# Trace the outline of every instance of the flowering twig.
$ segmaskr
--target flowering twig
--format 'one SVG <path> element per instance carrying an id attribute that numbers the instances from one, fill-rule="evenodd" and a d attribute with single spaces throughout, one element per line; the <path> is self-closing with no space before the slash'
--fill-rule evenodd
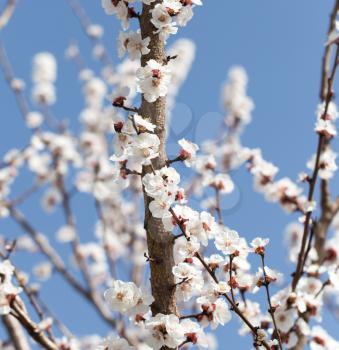
<path id="1" fill-rule="evenodd" d="M 252 325 L 251 323 L 238 307 L 226 293 L 222 293 L 221 295 L 224 296 L 231 306 L 231 308 L 243 321 L 246 324 L 253 334 L 253 335 L 257 340 L 258 332 L 258 328 Z M 210 276 L 211 276 L 215 283 L 219 284 L 219 281 L 215 274 L 215 273 L 206 263 L 198 251 L 195 255 L 204 267 Z M 262 345 L 268 350 L 270 350 L 270 347 L 265 340 L 264 342 L 263 340 Z"/>
<path id="2" fill-rule="evenodd" d="M 332 45 L 326 45 L 325 48 L 322 60 L 321 75 L 321 84 L 319 96 L 321 101 L 323 101 L 326 99 L 328 91 L 328 78 L 330 74 L 329 68 L 330 66 L 330 62 L 332 50 Z M 337 16 L 339 9 L 339 1 L 335 0 L 334 6 L 331 12 L 328 30 L 327 33 L 327 37 L 335 30 L 336 26 L 336 22 Z"/>
<path id="3" fill-rule="evenodd" d="M 282 343 L 280 333 L 277 326 L 275 318 L 275 307 L 272 306 L 270 293 L 269 286 L 269 279 L 266 273 L 265 268 L 265 257 L 264 253 L 260 254 L 259 254 L 261 258 L 262 267 L 264 279 L 264 283 L 263 284 L 265 288 L 266 292 L 267 299 L 269 307 L 268 311 L 270 314 L 273 322 L 274 330 L 275 335 L 278 341 L 280 350 L 282 350 Z"/>
<path id="4" fill-rule="evenodd" d="M 254 327 L 251 323 L 239 308 L 235 301 L 225 293 L 221 293 L 221 295 L 225 297 L 225 298 L 231 306 L 231 310 L 235 312 L 244 322 L 246 324 L 253 334 L 254 338 L 257 339 L 258 333 L 257 334 L 258 328 Z M 199 252 L 195 252 L 195 256 L 200 262 L 208 273 L 212 278 L 216 284 L 219 284 L 219 281 L 214 271 L 208 265 L 204 260 L 204 259 Z M 189 240 L 189 235 L 188 237 L 184 226 L 178 218 L 172 208 L 169 209 L 171 210 L 169 210 L 177 224 L 187 240 Z M 262 344 L 267 350 L 270 350 L 270 348 L 266 341 L 263 341 Z"/>
<path id="5" fill-rule="evenodd" d="M 309 230 L 310 221 L 312 212 L 310 210 L 305 216 L 304 229 L 302 238 L 301 247 L 299 254 L 298 259 L 296 270 L 292 282 L 292 290 L 294 291 L 302 274 L 303 268 L 304 257 L 306 246 Z M 313 173 L 310 180 L 308 196 L 308 200 L 310 203 L 313 199 L 314 192 L 319 170 L 320 158 L 325 140 L 325 136 L 323 134 L 319 134 L 318 143 L 314 168 Z M 325 107 L 323 115 L 327 115 L 330 103 L 333 97 L 333 87 L 334 79 L 336 72 L 338 64 L 339 52 L 339 46 L 337 45 L 335 57 L 331 74 L 328 79 L 328 83 L 327 94 L 325 102 Z"/>
<path id="6" fill-rule="evenodd" d="M 28 298 L 29 301 L 33 308 L 36 312 L 41 322 L 45 319 L 45 316 L 41 307 L 38 301 L 34 292 L 30 287 L 26 285 L 24 281 L 20 276 L 20 274 L 16 268 L 15 268 L 13 273 L 19 285 L 22 289 Z M 54 337 L 49 327 L 48 329 L 47 327 L 46 331 L 48 335 L 51 340 L 55 341 Z M 2 258 L 9 259 L 9 257 L 6 257 L 1 254 Z"/>
<path id="7" fill-rule="evenodd" d="M 321 214 L 317 231 L 315 235 L 315 246 L 320 260 L 324 254 L 323 249 L 327 231 L 330 224 L 334 216 L 333 211 L 333 202 L 332 204 L 329 188 L 329 180 L 322 178 L 320 188 L 320 196 Z M 333 45 L 326 45 L 325 48 L 322 61 L 320 94 L 320 100 L 325 101 L 327 96 L 328 90 L 328 80 L 330 73 L 330 61 L 333 49 Z M 339 9 L 339 0 L 336 0 L 330 17 L 328 32 L 327 33 L 329 37 L 336 27 L 336 20 Z M 323 148 L 326 148 L 330 140 L 325 140 Z"/>

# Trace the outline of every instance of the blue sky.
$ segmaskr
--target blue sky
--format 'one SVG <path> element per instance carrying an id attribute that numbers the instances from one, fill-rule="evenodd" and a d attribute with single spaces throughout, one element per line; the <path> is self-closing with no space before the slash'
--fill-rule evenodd
<path id="1" fill-rule="evenodd" d="M 325 0 L 286 0 L 282 1 L 260 0 L 206 1 L 204 6 L 196 9 L 194 18 L 186 28 L 180 30 L 177 36 L 193 39 L 197 46 L 196 58 L 189 76 L 176 102 L 188 106 L 192 113 L 197 131 L 190 136 L 198 141 L 215 136 L 222 112 L 219 99 L 221 86 L 230 67 L 236 64 L 244 65 L 249 75 L 249 94 L 254 100 L 256 106 L 252 122 L 244 134 L 243 143 L 249 146 L 262 148 L 265 158 L 273 162 L 281 169 L 280 176 L 288 176 L 295 179 L 316 148 L 316 136 L 313 131 L 315 117 L 314 113 L 318 100 L 321 58 L 323 52 L 329 15 L 333 1 Z M 50 51 L 56 55 L 59 64 L 57 88 L 59 101 L 52 110 L 59 118 L 69 118 L 73 127 L 77 128 L 78 114 L 82 107 L 82 100 L 75 66 L 64 58 L 64 51 L 71 39 L 76 39 L 89 65 L 98 68 L 98 64 L 91 60 L 89 43 L 65 0 L 25 0 L 19 2 L 15 15 L 1 36 L 6 46 L 17 76 L 29 82 L 32 56 L 38 51 Z M 249 238 L 259 235 L 271 237 L 271 250 L 268 257 L 268 264 L 288 273 L 292 272 L 292 267 L 286 265 L 286 254 L 282 246 L 282 232 L 287 224 L 296 217 L 286 215 L 278 206 L 267 204 L 262 197 L 252 191 L 252 178 L 244 171 L 240 170 L 233 174 L 237 189 L 237 204 L 225 217 L 226 224 Z M 62 283 L 58 282 L 47 287 L 44 293 L 47 300 L 52 300 L 60 317 L 68 319 L 68 325 L 75 334 L 96 333 L 105 333 L 106 329 L 85 304 L 71 290 L 62 288 Z M 2 125 L 0 129 L 0 154 L 4 154 L 9 148 L 25 146 L 28 136 L 13 97 L 0 74 L 0 105 Z M 104 40 L 113 59 L 117 62 L 115 44 L 119 26 L 115 18 L 105 15 L 98 0 L 80 0 L 94 22 L 106 28 Z M 237 349 L 251 348 L 249 339 L 238 341 L 234 335 L 234 325 L 219 330 L 220 338 Z M 14 236 L 20 233 L 15 226 L 0 222 L 0 233 L 8 233 Z M 58 226 L 58 216 L 52 219 L 40 219 L 42 229 Z M 183 123 L 179 107 L 173 117 L 173 127 L 177 128 Z M 338 180 L 332 182 L 333 195 L 337 195 Z M 31 215 L 38 215 L 38 210 L 27 208 Z M 328 321 L 330 330 L 334 331 L 335 324 Z M 83 225 L 91 224 L 91 215 Z M 332 321 L 331 316 L 326 315 L 327 320 Z M 339 147 L 335 141 L 334 151 Z M 60 300 L 60 292 L 64 293 Z"/>

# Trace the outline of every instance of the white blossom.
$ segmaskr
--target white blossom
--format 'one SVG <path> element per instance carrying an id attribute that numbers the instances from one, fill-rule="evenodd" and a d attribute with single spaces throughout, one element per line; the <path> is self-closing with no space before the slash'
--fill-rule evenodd
<path id="1" fill-rule="evenodd" d="M 176 289 L 176 294 L 179 300 L 188 301 L 195 293 L 199 293 L 202 289 L 204 282 L 201 271 L 197 269 L 194 265 L 182 262 L 173 267 L 172 271 L 174 276 L 176 277 L 177 288 Z"/>
<path id="2" fill-rule="evenodd" d="M 112 335 L 104 339 L 104 340 L 100 345 L 98 348 L 98 350 L 134 350 L 135 348 L 129 345 L 126 339 L 120 338 L 116 336 Z"/>
<path id="3" fill-rule="evenodd" d="M 336 161 L 337 155 L 334 151 L 329 148 L 328 148 L 323 152 L 322 152 L 320 156 L 319 167 L 319 177 L 322 179 L 327 180 L 333 177 L 334 173 L 337 169 Z M 313 170 L 315 166 L 315 154 L 307 164 L 307 167 L 313 171 Z"/>
<path id="4" fill-rule="evenodd" d="M 216 328 L 220 325 L 224 325 L 230 321 L 232 316 L 226 303 L 223 299 L 219 298 L 212 303 L 208 298 L 204 297 L 198 297 L 197 301 L 206 316 L 201 320 L 203 327 L 210 325 L 212 329 Z"/>
<path id="5" fill-rule="evenodd" d="M 160 313 L 146 321 L 146 328 L 151 333 L 147 339 L 148 344 L 152 349 L 157 350 L 164 346 L 171 348 L 175 348 L 181 344 L 185 339 L 185 330 L 183 326 L 179 323 L 178 317 L 172 314 L 168 315 L 164 315 Z"/>
<path id="6" fill-rule="evenodd" d="M 104 296 L 105 300 L 113 311 L 125 312 L 133 308 L 137 303 L 137 298 L 138 292 L 137 288 L 134 283 L 130 282 L 125 282 L 118 280 L 112 282 L 112 287 L 105 291 Z"/>
<path id="7" fill-rule="evenodd" d="M 63 226 L 58 230 L 56 234 L 56 238 L 59 242 L 64 243 L 70 242 L 74 240 L 76 236 L 76 234 L 74 228 L 71 226 Z"/>
<path id="8" fill-rule="evenodd" d="M 265 248 L 269 242 L 269 239 L 267 238 L 264 239 L 260 237 L 258 237 L 253 240 L 252 241 L 250 244 L 252 247 L 255 253 L 260 254 L 264 253 L 265 252 Z"/>
<path id="9" fill-rule="evenodd" d="M 148 102 L 152 102 L 156 101 L 159 97 L 163 97 L 167 94 L 170 81 L 171 77 L 170 72 L 166 65 L 161 64 L 152 59 L 148 61 L 146 66 L 142 67 L 137 70 L 138 85 L 140 92 L 142 92 L 145 98 Z"/>
<path id="10" fill-rule="evenodd" d="M 182 139 L 178 141 L 178 144 L 181 146 L 180 155 L 179 155 L 181 159 L 185 161 L 185 165 L 189 167 L 194 163 L 196 157 L 196 153 L 199 149 L 199 146 L 185 139 Z"/>
<path id="11" fill-rule="evenodd" d="M 29 112 L 26 116 L 26 123 L 28 127 L 34 129 L 39 127 L 42 123 L 44 119 L 43 115 L 41 113 L 37 112 Z"/>
<path id="12" fill-rule="evenodd" d="M 143 55 L 147 55 L 150 51 L 148 47 L 150 41 L 149 37 L 142 39 L 141 35 L 140 30 L 136 32 L 131 31 L 129 32 L 120 32 L 118 43 L 118 48 L 119 58 L 123 57 L 126 52 L 127 52 L 131 60 L 139 59 Z"/>
<path id="13" fill-rule="evenodd" d="M 47 52 L 42 52 L 35 55 L 33 61 L 32 80 L 36 83 L 53 83 L 56 79 L 57 70 L 57 66 L 55 58 L 51 53 Z"/>

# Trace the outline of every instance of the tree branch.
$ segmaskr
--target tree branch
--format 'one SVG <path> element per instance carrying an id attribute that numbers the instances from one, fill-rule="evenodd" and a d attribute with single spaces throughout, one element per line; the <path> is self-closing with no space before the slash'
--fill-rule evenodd
<path id="1" fill-rule="evenodd" d="M 0 15 L 0 31 L 7 25 L 13 14 L 15 9 L 16 4 L 16 0 L 7 0 L 7 2 L 4 9 Z"/>
<path id="2" fill-rule="evenodd" d="M 16 350 L 29 350 L 31 349 L 26 336 L 23 330 L 21 325 L 17 319 L 10 315 L 6 315 L 2 316 L 2 321 L 10 339 Z"/>

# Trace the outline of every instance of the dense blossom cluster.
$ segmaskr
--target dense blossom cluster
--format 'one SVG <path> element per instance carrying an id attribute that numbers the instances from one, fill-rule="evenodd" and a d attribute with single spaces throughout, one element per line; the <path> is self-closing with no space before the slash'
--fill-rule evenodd
<path id="1" fill-rule="evenodd" d="M 119 35 L 117 47 L 120 58 L 128 56 L 123 62 L 113 68 L 105 55 L 105 48 L 100 41 L 104 28 L 95 24 L 88 24 L 85 31 L 94 43 L 93 55 L 105 65 L 100 76 L 81 64 L 79 75 L 85 105 L 79 114 L 81 129 L 78 136 L 73 135 L 67 124 L 54 117 L 48 108 L 56 102 L 55 83 L 57 75 L 57 61 L 51 53 L 43 52 L 34 56 L 32 76 L 32 96 L 40 111 L 27 110 L 24 114 L 26 125 L 32 132 L 28 143 L 21 149 L 10 150 L 4 157 L 0 169 L 0 218 L 11 217 L 25 233 L 12 242 L 0 235 L 0 315 L 7 316 L 11 313 L 24 318 L 24 326 L 30 334 L 48 335 L 42 341 L 53 341 L 60 350 L 142 350 L 195 347 L 214 350 L 217 345 L 213 331 L 240 316 L 239 335 L 249 335 L 256 349 L 293 349 L 304 336 L 312 350 L 333 350 L 339 348 L 339 344 L 321 325 L 324 307 L 331 304 L 338 308 L 339 287 L 339 204 L 331 203 L 331 216 L 325 223 L 331 234 L 320 250 L 312 241 L 313 232 L 323 224 L 313 214 L 318 208 L 313 196 L 305 194 L 305 185 L 315 186 L 314 173 L 322 180 L 322 186 L 335 175 L 337 154 L 330 148 L 330 141 L 337 135 L 335 123 L 338 113 L 332 94 L 317 107 L 314 132 L 319 137 L 321 149 L 305 164 L 310 173 L 301 172 L 298 182 L 286 177 L 276 179 L 279 169 L 264 158 L 260 149 L 244 147 L 241 143 L 241 135 L 251 120 L 254 103 L 247 94 L 248 78 L 244 67 L 231 67 L 221 95 L 225 116 L 221 138 L 207 141 L 200 146 L 185 137 L 177 141 L 177 153 L 173 159 L 167 159 L 159 166 L 155 166 L 163 149 L 157 116 L 146 115 L 142 108 L 132 107 L 139 92 L 148 107 L 163 98 L 168 100 L 167 113 L 171 111 L 177 93 L 187 74 L 194 57 L 194 43 L 184 38 L 174 43 L 163 61 L 143 58 L 152 54 L 151 36 L 164 43 L 192 18 L 194 7 L 203 3 L 199 0 L 100 0 L 107 15 L 115 15 L 121 22 L 123 30 Z M 296 284 L 284 281 L 282 274 L 266 264 L 266 258 L 270 253 L 268 238 L 243 235 L 223 222 L 222 199 L 235 191 L 235 184 L 230 172 L 244 165 L 253 178 L 254 189 L 262 194 L 267 201 L 277 203 L 288 213 L 298 212 L 299 221 L 291 224 L 284 230 L 289 262 L 298 265 L 302 261 L 302 269 Z M 103 338 L 96 334 L 81 338 L 70 333 L 62 323 L 53 317 L 42 317 L 38 307 L 40 321 L 36 323 L 31 320 L 21 298 L 25 294 L 33 306 L 38 303 L 41 286 L 57 273 L 95 307 L 99 315 L 113 330 Z M 174 284 L 170 286 L 176 302 L 176 312 L 165 314 L 154 309 L 155 297 L 148 283 L 149 264 L 168 257 L 150 257 L 140 203 L 143 198 L 150 216 L 171 238 L 174 256 L 170 271 Z M 47 215 L 61 215 L 54 235 L 38 232 L 17 207 L 30 196 L 42 190 L 41 205 Z M 80 235 L 81 216 L 75 217 L 72 197 L 90 198 L 90 205 L 97 218 L 88 235 Z M 11 257 L 23 252 L 42 255 L 43 259 L 31 264 L 32 276 L 26 275 L 13 268 Z M 28 171 L 33 181 L 33 186 L 19 196 L 13 196 L 12 187 L 22 171 Z M 153 33 L 146 37 L 142 30 L 129 30 L 133 19 L 140 19 L 146 10 Z M 65 55 L 76 62 L 82 62 L 79 48 L 72 43 Z M 23 93 L 25 83 L 14 77 L 9 84 L 15 93 Z M 72 250 L 67 262 L 56 249 L 60 246 Z M 338 44 L 338 35 L 335 29 L 330 35 L 327 45 Z M 208 197 L 199 206 L 193 205 L 192 197 L 198 198 L 204 193 Z M 308 229 L 312 234 L 303 256 L 300 255 Z M 181 172 L 193 174 L 189 184 L 182 181 Z M 55 339 L 50 330 L 58 327 L 60 331 Z M 113 106 L 106 106 L 107 98 Z M 78 274 L 84 279 L 78 283 Z"/>

